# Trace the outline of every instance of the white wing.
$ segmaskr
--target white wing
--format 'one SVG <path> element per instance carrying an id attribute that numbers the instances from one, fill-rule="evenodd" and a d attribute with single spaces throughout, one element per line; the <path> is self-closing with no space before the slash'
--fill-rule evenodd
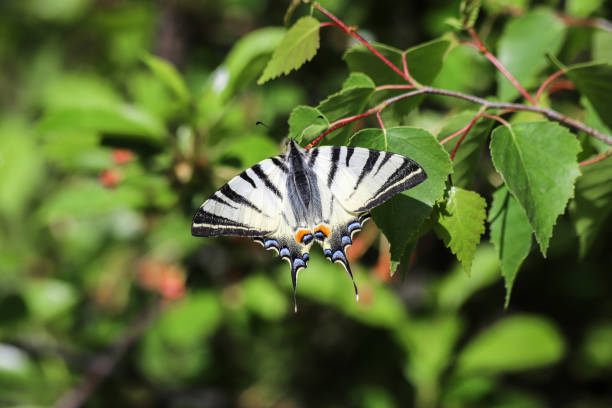
<path id="1" fill-rule="evenodd" d="M 311 149 L 309 153 L 309 163 L 319 177 L 325 181 L 326 185 L 332 192 L 334 196 L 348 211 L 356 213 L 363 213 L 377 206 L 399 192 L 409 189 L 424 181 L 428 177 L 421 166 L 409 158 L 393 153 L 364 148 L 341 146 L 330 146 Z"/>
<path id="2" fill-rule="evenodd" d="M 258 163 L 252 167 L 245 170 L 222 187 L 203 203 L 194 216 L 191 230 L 193 235 L 210 237 L 224 235 L 231 235 L 251 237 L 265 236 L 277 230 L 281 216 L 281 209 L 286 182 L 286 169 L 280 157 L 272 157 Z"/>

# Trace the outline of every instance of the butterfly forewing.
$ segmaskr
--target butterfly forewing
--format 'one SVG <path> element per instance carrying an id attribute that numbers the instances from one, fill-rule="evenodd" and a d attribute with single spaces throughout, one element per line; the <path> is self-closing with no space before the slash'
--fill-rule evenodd
<path id="1" fill-rule="evenodd" d="M 247 169 L 224 185 L 207 200 L 201 206 L 194 216 L 192 227 L 192 234 L 198 236 L 213 236 L 230 235 L 252 237 L 265 236 L 277 230 L 280 222 L 284 185 L 287 175 L 273 163 L 271 159 L 267 159 Z"/>

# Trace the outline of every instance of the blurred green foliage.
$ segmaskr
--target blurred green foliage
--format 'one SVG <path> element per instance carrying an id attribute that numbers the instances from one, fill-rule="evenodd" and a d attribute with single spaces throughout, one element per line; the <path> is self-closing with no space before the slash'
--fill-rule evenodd
<path id="1" fill-rule="evenodd" d="M 470 277 L 431 232 L 417 243 L 409 239 L 418 223 L 403 225 L 373 213 L 380 228 L 408 248 L 392 255 L 392 261 L 412 266 L 404 276 L 388 277 L 387 244 L 372 224 L 362 232 L 362 253 L 352 262 L 362 299 L 356 304 L 346 273 L 314 251 L 308 268 L 301 276 L 298 294 L 300 313 L 292 313 L 290 278 L 285 265 L 250 242 L 231 239 L 196 239 L 189 234 L 192 213 L 212 191 L 247 166 L 278 152 L 282 136 L 292 133 L 310 141 L 328 125 L 313 121 L 321 112 L 332 121 L 363 108 L 375 85 L 365 74 L 349 74 L 347 69 L 378 72 L 377 62 L 359 46 L 341 56 L 351 43 L 336 29 L 322 31 L 320 49 L 311 64 L 287 77 L 255 87 L 267 61 L 287 30 L 281 26 L 286 4 L 269 1 L 24 0 L 0 2 L 0 407 L 70 407 L 78 391 L 93 385 L 84 406 L 255 407 L 347 406 L 364 407 L 611 407 L 612 319 L 609 189 L 599 182 L 595 191 L 579 179 L 570 214 L 597 198 L 598 212 L 578 221 L 579 239 L 568 216 L 558 218 L 547 261 L 532 248 L 514 285 L 512 303 L 504 312 L 502 269 L 507 280 L 516 273 L 489 243 L 475 248 Z M 323 4 L 370 39 L 395 46 L 380 46 L 381 53 L 401 61 L 401 49 L 426 69 L 412 73 L 418 81 L 457 91 L 491 94 L 510 100 L 515 94 L 481 55 L 470 48 L 450 47 L 448 19 L 458 17 L 459 1 L 406 2 L 329 0 Z M 587 27 L 562 25 L 554 16 L 554 1 L 485 0 L 475 26 L 488 31 L 488 41 L 525 84 L 544 78 L 545 61 L 538 49 L 552 50 L 566 64 L 594 60 L 610 62 L 611 33 Z M 429 97 L 400 104 L 384 113 L 389 126 L 401 123 L 427 129 L 395 128 L 383 143 L 408 135 L 413 145 L 440 155 L 431 165 L 448 175 L 447 155 L 431 137 L 444 138 L 464 126 L 472 116 L 461 101 Z M 501 183 L 491 164 L 478 163 L 491 123 L 481 118 L 462 147 L 454 177 L 464 187 L 490 193 Z M 562 93 L 552 106 L 569 114 L 580 111 L 588 124 L 611 134 L 603 106 Z M 600 97 L 610 78 L 597 64 L 573 67 L 571 77 L 586 96 Z M 563 12 L 576 17 L 610 17 L 610 5 L 598 0 L 564 2 Z M 380 146 L 383 131 L 361 130 L 350 143 Z M 343 143 L 355 129 L 347 127 L 329 136 L 328 142 Z M 432 209 L 434 197 L 426 214 L 415 208 L 401 216 L 423 221 Z M 516 43 L 509 33 L 531 31 L 529 43 Z M 608 174 L 610 162 L 603 162 L 587 171 Z M 599 144 L 583 140 L 583 151 L 601 151 Z M 519 46 L 529 64 L 510 58 Z M 295 20 L 309 13 L 304 5 L 296 10 Z M 110 367 L 101 385 L 96 376 Z M 434 194 L 414 189 L 416 196 Z"/>

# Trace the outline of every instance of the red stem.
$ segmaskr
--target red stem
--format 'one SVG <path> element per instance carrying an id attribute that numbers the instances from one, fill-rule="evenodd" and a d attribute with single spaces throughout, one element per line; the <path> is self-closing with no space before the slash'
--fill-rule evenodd
<path id="1" fill-rule="evenodd" d="M 348 26 L 330 12 L 324 8 L 318 3 L 313 3 L 314 7 L 329 18 L 335 23 L 344 31 L 358 40 L 383 62 L 397 73 L 403 78 L 410 83 L 416 86 L 417 84 L 413 82 L 412 78 L 408 75 L 407 75 L 379 52 L 362 37 L 352 28 Z"/>
<path id="2" fill-rule="evenodd" d="M 583 161 L 579 163 L 579 166 L 586 166 L 603 160 L 610 156 L 612 154 L 612 150 L 608 150 L 602 154 L 593 158 Z"/>
<path id="3" fill-rule="evenodd" d="M 443 145 L 449 141 L 455 138 L 464 132 L 470 126 L 469 122 L 468 124 L 451 135 L 447 137 L 440 142 L 441 145 Z"/>
<path id="4" fill-rule="evenodd" d="M 459 147 L 465 138 L 468 133 L 474 125 L 479 118 L 481 114 L 480 112 L 474 116 L 469 124 L 465 127 L 462 135 L 458 142 L 456 144 L 450 156 L 451 161 L 455 159 L 454 158 Z"/>
<path id="5" fill-rule="evenodd" d="M 537 91 L 535 99 L 536 105 L 539 105 L 539 100 L 542 93 L 554 80 L 565 73 L 565 69 L 562 69 L 549 76 L 542 84 Z"/>
<path id="6" fill-rule="evenodd" d="M 511 124 L 499 116 L 495 115 L 488 114 L 483 112 L 481 116 L 498 121 L 499 122 L 505 126 L 510 128 Z"/>
<path id="7" fill-rule="evenodd" d="M 375 92 L 376 91 L 391 89 L 414 89 L 414 86 L 412 85 L 383 85 L 375 88 Z"/>
<path id="8" fill-rule="evenodd" d="M 519 83 L 514 77 L 503 65 L 486 47 L 482 42 L 473 28 L 471 28 L 468 30 L 473 39 L 474 39 L 475 43 L 466 43 L 473 46 L 481 52 L 514 86 L 531 104 L 535 106 L 536 104 L 535 100 L 531 96 Z"/>
<path id="9" fill-rule="evenodd" d="M 383 121 L 381 117 L 381 115 L 382 109 L 378 111 L 377 110 L 376 115 L 377 119 L 379 123 L 380 128 L 384 131 L 386 129 Z"/>

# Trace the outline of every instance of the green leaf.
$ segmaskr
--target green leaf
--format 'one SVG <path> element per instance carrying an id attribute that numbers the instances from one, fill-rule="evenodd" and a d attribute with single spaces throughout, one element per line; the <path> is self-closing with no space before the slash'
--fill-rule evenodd
<path id="1" fill-rule="evenodd" d="M 286 75 L 292 70 L 296 70 L 314 57 L 319 47 L 319 31 L 320 25 L 319 21 L 312 17 L 306 16 L 298 20 L 289 30 L 281 42 L 276 48 L 263 73 L 257 81 L 260 85 L 283 74 Z"/>
<path id="2" fill-rule="evenodd" d="M 478 373 L 496 374 L 537 368 L 552 364 L 560 360 L 564 356 L 565 346 L 561 334 L 551 322 L 541 317 L 530 315 L 514 315 L 496 323 L 479 334 L 466 345 L 459 355 L 457 371 L 459 375 Z"/>
<path id="3" fill-rule="evenodd" d="M 492 14 L 506 13 L 510 10 L 517 14 L 522 14 L 527 8 L 531 2 L 530 0 L 484 0 L 483 6 Z"/>
<path id="4" fill-rule="evenodd" d="M 437 222 L 434 226 L 435 233 L 443 240 L 445 244 L 457 257 L 462 264 L 466 273 L 470 274 L 472 262 L 476 248 L 480 241 L 481 236 L 485 230 L 484 222 L 486 217 L 486 201 L 478 193 L 452 186 L 449 191 L 446 200 L 439 204 L 437 215 Z"/>
<path id="5" fill-rule="evenodd" d="M 459 187 L 468 189 L 473 185 L 476 172 L 481 164 L 480 157 L 483 148 L 493 125 L 493 121 L 486 118 L 479 118 L 465 137 L 456 153 L 453 163 L 453 184 Z M 448 120 L 438 134 L 438 140 L 441 141 L 468 125 L 477 113 L 476 111 L 466 111 L 453 116 Z M 461 137 L 460 135 L 444 144 L 445 150 L 450 154 Z"/>
<path id="6" fill-rule="evenodd" d="M 396 262 L 400 261 L 408 242 L 417 239 L 416 235 L 421 225 L 430 214 L 435 203 L 443 195 L 446 181 L 451 169 L 450 157 L 430 133 L 422 129 L 406 127 L 398 127 L 385 130 L 378 129 L 365 129 L 358 132 L 351 137 L 349 144 L 353 146 L 359 146 L 388 151 L 406 156 L 420 164 L 424 169 L 428 176 L 427 180 L 414 188 L 397 195 L 372 211 L 373 219 L 388 239 L 391 245 L 391 260 Z"/>
<path id="7" fill-rule="evenodd" d="M 565 24 L 551 11 L 540 9 L 525 14 L 515 19 L 511 19 L 505 28 L 499 42 L 498 57 L 500 61 L 525 89 L 536 85 L 537 74 L 547 66 L 546 52 L 555 56 L 562 46 L 565 34 Z M 498 71 L 498 93 L 500 100 L 509 101 L 514 99 L 519 95 L 519 91 L 514 87 L 502 73 Z"/>
<path id="8" fill-rule="evenodd" d="M 566 74 L 580 92 L 589 100 L 601 119 L 608 127 L 612 127 L 612 101 L 610 95 L 612 95 L 612 65 L 608 63 L 588 63 L 569 67 Z"/>
<path id="9" fill-rule="evenodd" d="M 460 11 L 462 27 L 464 29 L 468 29 L 473 27 L 477 19 L 481 5 L 482 1 L 480 0 L 462 0 L 460 4 Z"/>
<path id="10" fill-rule="evenodd" d="M 514 124 L 510 127 L 498 127 L 493 131 L 490 147 L 494 166 L 501 174 L 508 188 L 524 210 L 534 231 L 542 253 L 545 256 L 554 225 L 558 216 L 563 213 L 568 201 L 572 196 L 575 179 L 579 174 L 577 158 L 580 148 L 578 141 L 567 129 L 555 123 L 544 121 L 540 122 L 525 122 Z"/>
<path id="11" fill-rule="evenodd" d="M 362 113 L 370 96 L 374 93 L 374 88 L 373 83 L 363 86 L 358 86 L 344 87 L 341 91 L 331 95 L 316 107 L 326 117 L 329 122 L 333 122 L 339 119 L 355 115 Z M 327 135 L 325 141 L 332 142 L 336 139 L 336 144 L 342 144 L 346 143 L 346 139 L 352 130 L 353 126 L 349 125 L 341 128 Z M 355 77 L 347 79 L 355 82 Z"/>
<path id="12" fill-rule="evenodd" d="M 580 256 L 584 257 L 594 242 L 601 228 L 612 212 L 612 157 L 608 157 L 607 159 L 582 167 L 582 175 L 577 179 L 576 183 L 575 198 L 570 206 L 570 213 L 579 241 L 579 248 Z"/>
<path id="13" fill-rule="evenodd" d="M 127 140 L 135 140 L 157 144 L 161 143 L 166 134 L 166 130 L 163 124 L 156 118 L 148 113 L 133 106 L 125 105 L 115 105 L 117 106 L 99 107 L 67 108 L 46 114 L 39 123 L 39 130 L 43 132 L 48 131 L 68 131 L 77 130 L 113 134 Z"/>
<path id="14" fill-rule="evenodd" d="M 329 121 L 318 109 L 302 105 L 293 109 L 288 120 L 289 128 L 289 132 L 288 137 L 296 139 L 301 145 L 309 142 L 316 138 L 318 135 L 329 127 Z M 321 115 L 323 118 L 319 118 Z"/>
<path id="15" fill-rule="evenodd" d="M 344 81 L 342 86 L 342 90 L 348 89 L 356 87 L 367 88 L 374 88 L 375 84 L 370 77 L 360 72 L 354 72 L 350 73 L 349 77 Z"/>
<path id="16" fill-rule="evenodd" d="M 177 96 L 180 101 L 185 102 L 190 99 L 190 93 L 181 75 L 173 65 L 167 61 L 151 54 L 145 54 L 142 58 L 143 61 L 156 76 L 161 81 Z"/>
<path id="17" fill-rule="evenodd" d="M 266 64 L 270 56 L 279 45 L 286 33 L 285 28 L 275 27 L 269 27 L 253 31 L 240 39 L 232 48 L 222 65 L 213 73 L 212 84 L 215 91 L 220 94 L 221 100 L 226 100 L 246 87 L 260 75 Z"/>
<path id="18" fill-rule="evenodd" d="M 412 77 L 421 84 L 429 85 L 433 82 L 441 68 L 443 59 L 450 43 L 447 39 L 437 39 L 405 50 L 407 65 Z M 351 72 L 361 72 L 372 78 L 376 85 L 407 84 L 403 78 L 373 54 L 364 45 L 358 45 L 347 51 L 343 57 Z M 372 43 L 372 46 L 402 71 L 402 50 L 382 44 Z M 400 101 L 388 107 L 397 115 L 404 115 L 420 104 L 425 96 L 422 95 Z M 384 99 L 407 92 L 406 90 L 390 90 L 376 93 L 371 103 L 376 103 Z"/>
<path id="19" fill-rule="evenodd" d="M 474 48 L 458 45 L 449 50 L 444 58 L 442 67 L 438 75 L 433 83 L 434 87 L 465 93 L 479 93 L 486 92 L 491 86 L 493 80 L 495 71 L 488 60 Z M 467 106 L 468 102 L 447 97 L 431 95 L 435 100 L 450 106 Z M 469 66 L 471 69 L 464 69 Z"/>
<path id="20" fill-rule="evenodd" d="M 493 195 L 493 202 L 489 214 L 488 220 L 490 224 L 490 238 L 495 247 L 498 256 L 501 262 L 502 274 L 504 278 L 506 291 L 505 306 L 507 308 L 509 304 L 513 284 L 521 264 L 530 252 L 533 232 L 527 216 L 516 200 L 503 185 Z"/>
<path id="21" fill-rule="evenodd" d="M 565 5 L 566 13 L 571 16 L 586 17 L 598 10 L 601 6 L 604 0 L 568 0 Z"/>

